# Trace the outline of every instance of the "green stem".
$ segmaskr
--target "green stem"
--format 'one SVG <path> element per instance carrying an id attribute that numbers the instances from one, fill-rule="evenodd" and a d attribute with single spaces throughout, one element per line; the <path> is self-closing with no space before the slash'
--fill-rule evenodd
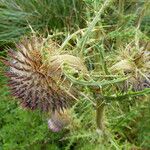
<path id="1" fill-rule="evenodd" d="M 102 132 L 104 129 L 104 115 L 105 105 L 102 100 L 98 99 L 97 98 L 96 112 L 96 120 L 97 128 L 101 130 Z"/>

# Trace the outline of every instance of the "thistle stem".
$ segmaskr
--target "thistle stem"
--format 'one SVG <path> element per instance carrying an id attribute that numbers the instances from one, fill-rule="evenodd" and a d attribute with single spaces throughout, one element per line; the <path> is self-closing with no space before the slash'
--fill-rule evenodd
<path id="1" fill-rule="evenodd" d="M 102 131 L 104 130 L 104 117 L 105 103 L 104 105 L 103 100 L 97 99 L 96 110 L 96 120 L 97 128 Z"/>

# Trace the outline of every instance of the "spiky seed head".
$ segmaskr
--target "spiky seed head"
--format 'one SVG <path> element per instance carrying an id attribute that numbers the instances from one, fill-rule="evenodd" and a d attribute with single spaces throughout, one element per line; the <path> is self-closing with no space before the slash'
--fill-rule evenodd
<path id="1" fill-rule="evenodd" d="M 70 55 L 58 53 L 58 46 L 55 42 L 51 41 L 45 44 L 45 39 L 33 37 L 29 39 L 25 37 L 20 43 L 16 45 L 17 51 L 9 50 L 8 54 L 10 58 L 2 61 L 9 67 L 9 71 L 6 73 L 9 78 L 9 85 L 11 89 L 13 95 L 20 99 L 20 102 L 23 107 L 33 109 L 39 108 L 43 111 L 51 111 L 53 112 L 62 110 L 68 107 L 73 101 L 76 94 L 75 89 L 76 88 L 70 87 L 70 83 L 66 78 L 62 78 L 63 72 L 62 66 L 64 62 L 80 71 L 85 72 L 86 68 L 80 58 Z M 68 88 L 67 92 L 59 86 L 61 80 L 62 86 Z"/>
<path id="2" fill-rule="evenodd" d="M 124 49 L 121 53 L 117 54 L 118 56 L 116 57 L 117 62 L 111 67 L 112 72 L 115 73 L 119 73 L 129 77 L 130 78 L 126 81 L 125 82 L 123 86 L 120 86 L 125 90 L 126 90 L 131 87 L 133 89 L 131 90 L 137 91 L 145 89 L 150 87 L 150 52 L 146 50 L 142 49 L 136 50 L 135 47 L 128 46 L 128 49 Z"/>

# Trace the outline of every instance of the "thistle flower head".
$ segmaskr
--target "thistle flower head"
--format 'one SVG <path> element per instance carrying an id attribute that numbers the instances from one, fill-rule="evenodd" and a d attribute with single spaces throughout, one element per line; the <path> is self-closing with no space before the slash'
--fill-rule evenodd
<path id="1" fill-rule="evenodd" d="M 120 52 L 119 53 L 116 60 L 117 60 L 115 64 L 111 67 L 112 71 L 112 72 L 117 73 L 119 72 L 121 74 L 129 77 L 129 79 L 125 82 L 124 87 L 124 89 L 128 89 L 130 86 L 134 91 L 142 90 L 145 88 L 149 88 L 150 86 L 150 52 L 142 48 L 138 50 L 135 47 L 129 46 L 127 48 Z"/>
<path id="2" fill-rule="evenodd" d="M 59 132 L 59 131 L 70 123 L 72 119 L 71 117 L 71 113 L 69 109 L 66 109 L 62 112 L 57 112 L 57 111 L 53 113 L 52 117 L 50 117 L 52 118 L 48 120 L 48 125 L 49 129 L 50 129 L 54 132 Z"/>
<path id="3" fill-rule="evenodd" d="M 57 51 L 59 47 L 56 43 L 52 41 L 45 43 L 45 39 L 33 37 L 30 39 L 24 38 L 20 43 L 16 45 L 17 51 L 9 50 L 8 54 L 10 58 L 8 60 L 4 59 L 3 62 L 9 67 L 9 71 L 6 73 L 9 78 L 9 85 L 13 95 L 20 99 L 21 106 L 32 109 L 40 108 L 43 111 L 51 111 L 53 112 L 62 110 L 67 107 L 73 102 L 74 98 L 73 97 L 77 94 L 74 87 L 70 87 L 70 83 L 64 76 L 62 66 L 64 62 L 73 67 L 83 72 L 87 70 L 80 58 L 76 57 L 72 55 L 62 54 Z M 64 88 L 69 90 L 67 92 L 59 86 L 60 82 Z"/>

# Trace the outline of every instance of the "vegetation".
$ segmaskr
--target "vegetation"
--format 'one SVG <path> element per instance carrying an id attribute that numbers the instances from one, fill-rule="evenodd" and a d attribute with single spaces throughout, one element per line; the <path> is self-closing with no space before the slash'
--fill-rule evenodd
<path id="1" fill-rule="evenodd" d="M 51 132 L 47 126 L 47 114 L 43 113 L 38 110 L 33 111 L 22 109 L 10 94 L 7 84 L 7 79 L 2 73 L 7 69 L 1 62 L 0 67 L 1 70 L 0 79 L 0 149 L 6 150 L 27 149 L 35 149 L 68 150 L 72 149 L 77 150 L 97 150 L 101 149 L 107 150 L 111 149 L 113 150 L 150 149 L 150 63 L 150 19 L 149 12 L 150 4 L 149 0 L 56 0 L 47 0 L 43 1 L 37 0 L 0 0 L 0 45 L 1 51 L 0 56 L 5 57 L 7 52 L 7 47 L 14 48 L 14 43 L 19 41 L 22 37 L 35 35 L 44 37 L 47 44 L 49 39 L 57 42 L 60 46 L 58 50 L 80 57 L 85 63 L 88 70 L 88 75 L 86 79 L 82 73 L 75 74 L 75 70 L 64 64 L 63 68 L 66 78 L 72 82 L 73 86 L 78 86 L 82 87 L 78 100 L 71 108 L 71 116 L 72 120 L 68 126 L 60 132 L 56 133 Z"/>

